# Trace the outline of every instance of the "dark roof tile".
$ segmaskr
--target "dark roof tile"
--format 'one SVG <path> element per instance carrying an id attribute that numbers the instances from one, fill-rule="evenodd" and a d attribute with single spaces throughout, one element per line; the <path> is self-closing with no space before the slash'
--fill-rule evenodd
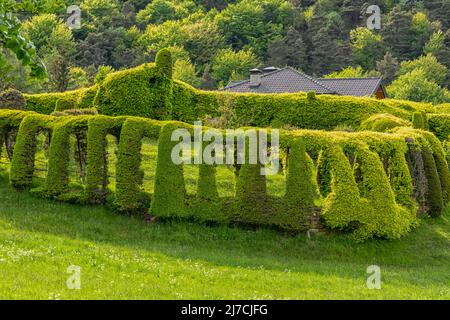
<path id="1" fill-rule="evenodd" d="M 355 96 L 370 96 L 374 95 L 382 83 L 382 78 L 341 78 L 339 79 L 316 79 L 321 83 L 334 90 L 340 95 Z"/>
<path id="2" fill-rule="evenodd" d="M 335 92 L 319 82 L 315 79 L 287 66 L 286 68 L 265 74 L 261 76 L 261 84 L 257 87 L 252 87 L 249 80 L 235 83 L 230 83 L 224 90 L 232 92 L 242 92 L 265 93 L 292 93 L 314 91 L 319 94 L 333 94 Z"/>
<path id="3" fill-rule="evenodd" d="M 223 90 L 233 92 L 272 93 L 292 93 L 313 91 L 319 94 L 335 94 L 353 96 L 373 96 L 382 83 L 382 78 L 352 78 L 330 79 L 316 79 L 290 67 L 286 67 L 272 72 L 261 75 L 261 84 L 257 87 L 250 86 L 250 80 L 230 82 Z"/>

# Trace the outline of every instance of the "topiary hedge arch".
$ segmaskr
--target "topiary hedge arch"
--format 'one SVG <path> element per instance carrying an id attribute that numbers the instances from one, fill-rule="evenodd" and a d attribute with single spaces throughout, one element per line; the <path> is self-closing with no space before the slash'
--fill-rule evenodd
<path id="1" fill-rule="evenodd" d="M 396 128 L 392 134 L 368 132 L 351 133 L 302 130 L 281 132 L 280 147 L 288 153 L 286 188 L 286 193 L 283 197 L 269 196 L 266 191 L 266 180 L 260 174 L 261 164 L 242 165 L 239 171 L 235 197 L 221 199 L 218 195 L 214 166 L 200 165 L 197 194 L 191 197 L 186 194 L 183 166 L 171 163 L 171 147 L 177 142 L 170 140 L 173 130 L 182 128 L 192 132 L 193 127 L 184 123 L 168 121 L 159 121 L 134 117 L 113 117 L 88 115 L 52 117 L 29 112 L 11 111 L 0 111 L 0 131 L 4 132 L 14 127 L 19 129 L 11 165 L 10 178 L 11 184 L 17 188 L 31 188 L 36 136 L 40 130 L 50 130 L 52 135 L 49 157 L 49 169 L 45 185 L 41 186 L 38 194 L 55 199 L 81 202 L 106 203 L 108 180 L 106 174 L 106 135 L 111 134 L 118 137 L 119 148 L 116 172 L 117 187 L 113 203 L 119 211 L 129 213 L 144 213 L 148 211 L 155 216 L 165 218 L 183 218 L 224 223 L 240 222 L 256 225 L 267 225 L 295 231 L 303 231 L 309 229 L 312 214 L 316 212 L 315 200 L 318 196 L 319 186 L 323 196 L 322 220 L 329 227 L 352 232 L 359 240 L 374 237 L 396 239 L 410 231 L 417 224 L 416 213 L 420 201 L 424 202 L 420 209 L 433 216 L 438 216 L 449 199 L 450 185 L 448 166 L 442 146 L 435 136 L 427 132 L 410 128 Z M 83 192 L 72 190 L 68 180 L 69 138 L 80 132 L 87 133 L 87 181 Z M 142 191 L 142 173 L 140 169 L 142 140 L 145 136 L 158 139 L 158 154 L 154 192 L 149 199 Z M 420 192 L 412 166 L 421 168 L 427 186 Z M 408 157 L 409 150 L 418 150 L 415 157 Z M 423 194 L 423 200 L 416 198 L 414 194 Z M 316 182 L 314 172 L 318 172 Z"/>

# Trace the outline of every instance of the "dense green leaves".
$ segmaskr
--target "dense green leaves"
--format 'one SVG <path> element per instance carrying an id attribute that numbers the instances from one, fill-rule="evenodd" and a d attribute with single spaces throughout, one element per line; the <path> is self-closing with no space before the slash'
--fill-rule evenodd
<path id="1" fill-rule="evenodd" d="M 36 56 L 36 50 L 34 45 L 28 39 L 24 37 L 21 31 L 21 22 L 17 16 L 18 12 L 28 11 L 36 9 L 34 1 L 25 1 L 21 3 L 11 0 L 5 0 L 0 2 L 0 46 L 9 50 L 16 55 L 17 59 L 21 61 L 23 65 L 29 66 L 31 71 L 31 76 L 39 78 L 45 77 L 45 67 Z M 5 63 L 5 57 L 0 50 L 0 66 Z"/>
<path id="2" fill-rule="evenodd" d="M 328 227 L 352 231 L 358 240 L 376 237 L 395 239 L 407 233 L 416 223 L 416 205 L 413 198 L 413 184 L 405 158 L 408 148 L 407 141 L 413 141 L 419 151 L 419 157 L 412 160 L 411 166 L 422 166 L 425 180 L 424 191 L 425 202 L 421 209 L 434 216 L 439 215 L 450 194 L 450 178 L 443 148 L 432 134 L 407 128 L 401 128 L 390 134 L 368 133 L 329 133 L 314 131 L 299 131 L 281 132 L 281 147 L 288 150 L 288 160 L 285 197 L 279 197 L 268 194 L 266 177 L 261 174 L 261 164 L 245 164 L 241 166 L 237 177 L 236 196 L 224 199 L 218 195 L 215 179 L 216 171 L 214 166 L 200 166 L 196 196 L 187 195 L 182 166 L 171 162 L 172 147 L 179 142 L 171 139 L 174 129 L 192 130 L 192 126 L 174 122 L 162 122 L 133 117 L 75 116 L 50 117 L 36 114 L 5 110 L 0 112 L 0 131 L 5 132 L 20 127 L 11 167 L 11 183 L 18 188 L 30 188 L 34 178 L 34 161 L 36 150 L 36 137 L 43 129 L 51 133 L 49 160 L 49 169 L 45 185 L 34 192 L 40 195 L 66 201 L 106 203 L 108 192 L 106 145 L 106 134 L 112 134 L 119 138 L 119 147 L 116 174 L 116 191 L 113 202 L 116 208 L 126 213 L 146 213 L 151 205 L 152 215 L 168 218 L 193 218 L 204 221 L 227 222 L 239 222 L 248 224 L 277 226 L 289 230 L 302 231 L 314 226 L 311 222 L 314 214 L 321 211 L 314 207 L 318 189 L 313 179 L 317 170 L 322 192 L 325 185 L 328 191 L 323 193 L 324 205 L 322 215 Z M 68 173 L 70 137 L 87 131 L 87 188 L 75 189 L 69 184 Z M 143 137 L 159 139 L 154 192 L 152 197 L 143 191 L 142 181 L 144 173 L 141 169 L 141 149 Z M 306 151 L 320 155 L 317 167 Z"/>

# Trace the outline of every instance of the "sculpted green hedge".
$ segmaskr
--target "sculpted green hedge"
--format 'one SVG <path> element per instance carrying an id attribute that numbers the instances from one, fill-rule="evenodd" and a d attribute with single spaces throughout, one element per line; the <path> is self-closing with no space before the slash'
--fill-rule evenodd
<path id="1" fill-rule="evenodd" d="M 63 111 L 69 109 L 79 109 L 92 108 L 94 104 L 94 99 L 98 90 L 97 86 L 92 86 L 94 87 L 59 93 L 51 93 L 35 94 L 31 95 L 27 94 L 24 95 L 26 102 L 25 110 L 30 111 L 35 111 L 35 112 L 48 115 L 55 111 Z"/>
<path id="2" fill-rule="evenodd" d="M 394 128 L 392 134 L 369 132 L 348 133 L 303 130 L 281 131 L 280 146 L 287 156 L 286 179 L 286 193 L 282 196 L 268 195 L 266 177 L 260 174 L 261 164 L 243 164 L 238 171 L 236 190 L 234 197 L 220 197 L 217 190 L 215 165 L 200 165 L 196 195 L 186 194 L 183 165 L 174 164 L 171 159 L 172 147 L 179 142 L 171 139 L 174 129 L 182 128 L 192 132 L 193 126 L 178 122 L 149 120 L 145 118 L 96 116 L 91 115 L 54 117 L 30 112 L 0 110 L 0 131 L 3 137 L 14 130 L 18 130 L 10 171 L 10 180 L 13 187 L 32 189 L 36 194 L 57 200 L 84 203 L 111 204 L 121 212 L 144 214 L 148 212 L 155 217 L 192 219 L 224 223 L 241 223 L 272 226 L 294 231 L 305 231 L 312 227 L 312 217 L 320 212 L 322 223 L 329 227 L 352 233 L 359 240 L 377 237 L 396 239 L 409 232 L 417 224 L 416 213 L 438 216 L 450 198 L 450 175 L 444 149 L 438 139 L 431 133 L 410 128 Z M 158 151 L 154 191 L 151 195 L 144 193 L 141 150 L 143 137 L 158 139 Z M 69 182 L 68 166 L 74 156 L 69 147 L 71 138 L 81 142 L 84 136 L 87 142 L 86 152 L 87 164 L 85 183 L 75 186 Z M 35 169 L 36 137 L 40 131 L 51 135 L 46 183 L 37 187 L 32 183 Z M 106 156 L 106 137 L 109 133 L 119 140 L 116 170 L 116 193 L 110 193 L 107 166 L 109 160 Z M 320 190 L 321 198 L 322 208 L 315 207 Z"/>
<path id="3" fill-rule="evenodd" d="M 288 126 L 309 129 L 315 129 L 332 130 L 340 125 L 346 125 L 357 129 L 362 122 L 372 115 L 386 113 L 407 121 L 412 120 L 412 114 L 410 110 L 431 110 L 432 106 L 413 104 L 406 106 L 406 102 L 400 103 L 387 102 L 375 99 L 324 95 L 317 95 L 313 100 L 303 93 L 291 94 L 253 94 L 245 93 L 241 94 L 224 92 L 212 92 L 197 90 L 187 85 L 175 81 L 173 89 L 172 110 L 172 119 L 188 122 L 192 122 L 207 116 L 216 117 L 223 115 L 223 109 L 231 110 L 237 126 L 276 127 L 280 128 Z"/>
<path id="4" fill-rule="evenodd" d="M 171 68 L 166 66 L 172 64 L 170 54 L 163 50 L 157 54 L 157 64 L 148 64 L 132 69 L 116 72 L 108 75 L 100 85 L 94 103 L 100 114 L 112 116 L 121 116 L 121 115 L 146 117 L 154 119 L 168 119 L 170 116 L 170 98 L 172 95 L 172 89 Z"/>
<path id="5" fill-rule="evenodd" d="M 439 113 L 450 114 L 450 103 L 445 103 L 447 104 L 443 104 L 435 106 L 435 113 Z"/>
<path id="6" fill-rule="evenodd" d="M 385 132 L 396 127 L 407 127 L 411 125 L 409 121 L 396 117 L 390 114 L 377 114 L 372 116 L 365 120 L 361 123 L 360 130 L 366 131 Z"/>
<path id="7" fill-rule="evenodd" d="M 46 114 L 67 109 L 96 107 L 100 114 L 111 116 L 137 116 L 160 120 L 175 120 L 191 123 L 196 120 L 210 118 L 222 118 L 228 116 L 232 118 L 231 125 L 236 127 L 243 126 L 271 127 L 278 128 L 289 127 L 332 130 L 338 126 L 346 125 L 358 129 L 361 123 L 372 115 L 381 114 L 389 114 L 405 121 L 412 121 L 413 112 L 428 113 L 436 112 L 432 104 L 424 104 L 405 101 L 322 95 L 308 95 L 304 93 L 290 94 L 242 94 L 217 91 L 208 91 L 198 90 L 184 83 L 172 79 L 172 65 L 170 53 L 164 49 L 157 54 L 156 62 L 138 67 L 109 74 L 99 86 L 70 92 L 33 95 L 26 96 L 28 110 Z"/>
<path id="8" fill-rule="evenodd" d="M 428 122 L 430 131 L 432 132 L 442 141 L 448 140 L 450 135 L 450 114 L 430 114 L 432 115 L 428 115 Z"/>

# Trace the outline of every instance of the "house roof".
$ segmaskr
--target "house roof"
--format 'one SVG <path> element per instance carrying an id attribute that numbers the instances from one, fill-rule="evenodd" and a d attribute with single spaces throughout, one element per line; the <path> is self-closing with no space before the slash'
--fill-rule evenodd
<path id="1" fill-rule="evenodd" d="M 331 88 L 341 95 L 354 96 L 373 96 L 381 85 L 382 88 L 382 78 L 341 78 L 339 79 L 316 79 L 321 83 Z"/>
<path id="2" fill-rule="evenodd" d="M 290 93 L 314 91 L 318 94 L 333 94 L 353 96 L 373 96 L 380 87 L 384 90 L 381 78 L 351 78 L 329 79 L 316 79 L 290 67 L 286 67 L 281 69 L 261 75 L 261 83 L 258 87 L 250 86 L 250 80 L 238 81 L 231 82 L 223 89 L 232 92 L 274 93 Z"/>
<path id="3" fill-rule="evenodd" d="M 234 92 L 274 93 L 290 93 L 314 91 L 319 94 L 332 94 L 336 93 L 325 85 L 313 78 L 290 67 L 281 69 L 261 75 L 261 84 L 257 87 L 250 86 L 250 80 L 231 82 L 224 88 L 224 90 Z"/>

